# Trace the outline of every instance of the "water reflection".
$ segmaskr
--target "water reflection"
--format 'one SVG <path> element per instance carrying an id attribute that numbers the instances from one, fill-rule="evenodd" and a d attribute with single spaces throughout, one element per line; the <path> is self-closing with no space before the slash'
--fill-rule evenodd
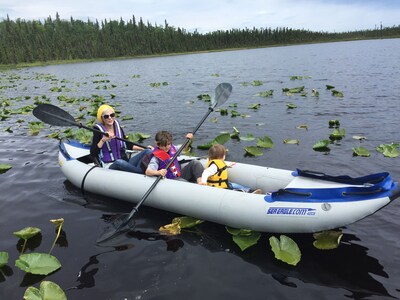
<path id="1" fill-rule="evenodd" d="M 97 268 L 86 271 L 89 267 L 98 263 L 97 256 L 106 253 L 117 251 L 117 247 L 134 243 L 141 240 L 157 242 L 161 240 L 165 242 L 167 251 L 177 252 L 186 244 L 192 246 L 200 246 L 205 250 L 211 253 L 226 252 L 241 258 L 245 262 L 256 266 L 281 284 L 293 288 L 298 288 L 296 281 L 332 288 L 340 288 L 349 291 L 348 298 L 355 299 L 362 299 L 374 296 L 392 297 L 383 285 L 376 277 L 389 278 L 379 260 L 367 254 L 369 249 L 359 244 L 360 240 L 357 236 L 344 233 L 340 246 L 334 250 L 324 251 L 316 249 L 313 245 L 314 240 L 311 234 L 289 234 L 299 245 L 302 252 L 302 259 L 296 267 L 290 266 L 275 259 L 273 254 L 269 247 L 268 234 L 263 234 L 261 239 L 257 245 L 243 252 L 242 253 L 233 242 L 230 235 L 226 232 L 224 226 L 208 222 L 203 223 L 190 232 L 184 232 L 178 236 L 171 236 L 160 234 L 155 224 L 162 222 L 166 225 L 175 215 L 151 208 L 143 207 L 140 212 L 140 216 L 136 220 L 136 229 L 126 232 L 117 239 L 111 240 L 106 246 L 116 248 L 91 257 L 88 263 L 81 269 L 81 283 L 77 288 L 94 287 L 94 275 L 98 272 Z M 98 209 L 102 211 L 119 211 L 125 213 L 130 211 L 132 204 L 119 204 L 115 207 L 116 201 L 112 204 L 105 202 L 100 197 L 92 195 L 86 195 L 86 207 Z M 102 218 L 107 224 L 116 214 L 103 214 Z"/>

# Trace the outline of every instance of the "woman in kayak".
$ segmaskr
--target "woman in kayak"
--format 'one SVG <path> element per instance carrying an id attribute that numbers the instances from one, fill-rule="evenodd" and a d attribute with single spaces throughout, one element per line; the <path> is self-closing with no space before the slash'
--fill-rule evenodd
<path id="1" fill-rule="evenodd" d="M 126 143 L 123 141 L 117 139 L 114 137 L 125 138 L 125 134 L 119 123 L 116 119 L 116 115 L 114 109 L 108 105 L 102 105 L 98 108 L 97 115 L 97 119 L 98 123 L 94 126 L 95 129 L 108 134 L 108 136 L 94 131 L 90 153 L 95 160 L 98 158 L 101 166 L 115 170 L 119 170 L 136 173 L 143 173 L 140 163 L 143 156 L 150 152 L 153 147 L 149 146 L 150 149 L 144 149 L 131 143 Z M 142 152 L 129 159 L 128 158 L 125 152 L 126 149 L 138 150 Z"/>

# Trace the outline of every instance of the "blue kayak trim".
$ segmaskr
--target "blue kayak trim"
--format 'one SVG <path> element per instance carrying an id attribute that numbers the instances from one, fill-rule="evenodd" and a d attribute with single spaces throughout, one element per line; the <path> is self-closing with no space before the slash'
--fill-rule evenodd
<path id="1" fill-rule="evenodd" d="M 88 150 L 90 150 L 90 145 L 86 145 L 76 141 L 72 140 L 65 141 L 61 140 L 60 139 L 59 147 L 60 153 L 64 156 L 66 160 L 73 160 L 76 158 L 72 158 L 69 154 L 65 146 L 65 143 L 69 144 L 74 147 L 77 148 Z"/>
<path id="2" fill-rule="evenodd" d="M 372 184 L 376 184 L 386 179 L 386 178 L 391 175 L 387 172 L 382 172 L 354 178 L 347 175 L 336 176 L 328 175 L 324 173 L 313 171 L 296 169 L 296 171 L 292 172 L 292 175 L 296 177 L 297 176 L 307 177 L 311 178 L 340 183 L 346 184 L 357 185 Z"/>
<path id="3" fill-rule="evenodd" d="M 392 200 L 392 195 L 398 188 L 398 183 L 393 181 L 391 177 L 388 173 L 377 173 L 355 179 L 347 176 L 339 176 L 334 178 L 336 179 L 340 177 L 340 180 L 345 180 L 347 183 L 352 182 L 364 182 L 364 186 L 354 186 L 331 188 L 289 188 L 281 189 L 271 194 L 264 197 L 264 200 L 269 203 L 278 201 L 287 202 L 302 202 L 306 203 L 333 202 L 342 202 L 370 200 L 378 198 L 388 197 Z M 318 179 L 324 180 L 319 175 Z M 323 178 L 331 178 L 327 176 Z M 370 182 L 378 182 L 374 184 Z"/>

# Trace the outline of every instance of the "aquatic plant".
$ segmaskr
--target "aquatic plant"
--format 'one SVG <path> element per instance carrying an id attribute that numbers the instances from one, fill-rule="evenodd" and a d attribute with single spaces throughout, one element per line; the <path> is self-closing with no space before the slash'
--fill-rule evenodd
<path id="1" fill-rule="evenodd" d="M 15 266 L 24 271 L 28 273 L 39 275 L 47 275 L 57 270 L 61 267 L 61 263 L 59 261 L 56 257 L 46 253 L 31 253 L 27 254 L 21 254 L 15 263 Z"/>
<path id="2" fill-rule="evenodd" d="M 242 252 L 252 246 L 257 244 L 261 236 L 261 233 L 250 230 L 244 229 L 238 229 L 227 226 L 225 226 L 227 232 L 231 234 L 232 236 L 232 240 L 238 245 Z"/>
<path id="3" fill-rule="evenodd" d="M 345 129 L 340 129 L 336 128 L 336 130 L 335 128 L 331 134 L 330 133 L 329 139 L 333 141 L 334 140 L 340 140 L 345 137 Z"/>
<path id="4" fill-rule="evenodd" d="M 292 109 L 297 108 L 297 105 L 296 105 L 292 103 L 288 103 L 290 104 L 286 104 L 287 108 L 288 109 Z"/>
<path id="5" fill-rule="evenodd" d="M 386 157 L 394 158 L 399 156 L 400 154 L 398 148 L 400 145 L 400 144 L 396 143 L 392 143 L 390 144 L 382 144 L 376 147 L 376 150 L 381 153 Z"/>
<path id="6" fill-rule="evenodd" d="M 272 250 L 275 255 L 275 258 L 284 262 L 288 264 L 296 266 L 301 259 L 301 252 L 297 244 L 289 237 L 285 235 L 280 235 L 280 240 L 274 236 L 269 237 L 269 242 Z"/>
<path id="7" fill-rule="evenodd" d="M 370 154 L 369 150 L 364 147 L 359 147 L 355 148 L 352 148 L 353 152 L 354 155 L 356 156 L 369 157 L 370 155 Z"/>
<path id="8" fill-rule="evenodd" d="M 186 229 L 194 227 L 204 222 L 204 220 L 202 220 L 187 216 L 184 216 L 180 217 L 174 217 L 171 223 L 160 227 L 159 230 L 162 233 L 170 235 L 177 235 L 181 233 L 181 229 Z"/>
<path id="9" fill-rule="evenodd" d="M 8 164 L 0 164 L 0 174 L 6 173 L 6 172 L 12 168 L 12 165 Z"/>
<path id="10" fill-rule="evenodd" d="M 49 254 L 51 253 L 59 237 L 62 230 L 62 227 L 64 223 L 64 219 L 62 218 L 58 218 L 60 219 L 51 219 L 50 222 L 54 224 L 56 228 L 57 232 L 56 237 L 49 252 Z"/>
<path id="11" fill-rule="evenodd" d="M 239 139 L 243 141 L 250 141 L 255 140 L 255 139 L 254 135 L 253 135 L 249 133 L 250 134 L 248 134 L 244 136 L 240 136 Z"/>
<path id="12" fill-rule="evenodd" d="M 313 243 L 314 247 L 321 250 L 329 250 L 338 248 L 339 245 L 343 234 L 341 231 L 324 231 L 322 232 L 314 233 L 313 236 L 315 240 Z"/>
<path id="13" fill-rule="evenodd" d="M 25 250 L 28 239 L 29 239 L 35 236 L 41 232 L 41 231 L 39 228 L 35 227 L 25 227 L 25 228 L 15 232 L 13 234 L 24 241 L 23 248 L 22 246 L 21 254 L 23 254 Z"/>
<path id="14" fill-rule="evenodd" d="M 255 95 L 262 97 L 272 97 L 273 95 L 273 90 L 269 90 L 267 91 L 261 92 Z"/>
<path id="15" fill-rule="evenodd" d="M 257 142 L 257 146 L 263 148 L 268 148 L 268 149 L 273 147 L 274 145 L 274 144 L 271 138 L 267 136 L 265 136 L 261 138 L 258 138 Z"/>
<path id="16" fill-rule="evenodd" d="M 201 94 L 197 96 L 197 99 L 202 100 L 206 102 L 210 102 L 211 100 L 211 96 L 208 94 Z"/>
<path id="17" fill-rule="evenodd" d="M 282 88 L 282 91 L 285 93 L 290 93 L 294 94 L 295 93 L 299 93 L 303 92 L 303 91 L 305 87 L 306 86 L 299 86 L 301 87 L 291 88 Z"/>
<path id="18" fill-rule="evenodd" d="M 219 135 L 211 141 L 205 144 L 199 145 L 198 144 L 197 148 L 203 150 L 208 150 L 212 145 L 217 144 L 222 144 L 222 145 L 226 143 L 226 142 L 230 140 L 230 138 L 231 138 L 229 133 L 223 133 Z"/>
<path id="19" fill-rule="evenodd" d="M 356 135 L 352 136 L 352 138 L 357 140 L 362 141 L 368 139 L 364 136 L 361 136 Z"/>
<path id="20" fill-rule="evenodd" d="M 42 281 L 40 284 L 40 288 L 38 289 L 32 286 L 28 287 L 24 294 L 24 299 L 27 300 L 67 300 L 67 298 L 63 290 L 56 283 L 49 281 Z"/>
<path id="21" fill-rule="evenodd" d="M 341 98 L 345 96 L 344 95 L 343 92 L 335 90 L 332 90 L 332 94 L 333 96 Z"/>
<path id="22" fill-rule="evenodd" d="M 244 149 L 246 153 L 247 154 L 251 156 L 262 156 L 263 154 L 263 153 L 260 148 L 259 148 L 255 146 L 247 146 L 249 147 L 245 147 Z"/>
<path id="23" fill-rule="evenodd" d="M 340 126 L 340 121 L 338 120 L 329 120 L 328 123 L 329 124 L 329 128 L 339 128 Z"/>
<path id="24" fill-rule="evenodd" d="M 297 139 L 284 139 L 283 142 L 285 144 L 294 144 L 299 145 L 300 141 Z"/>
<path id="25" fill-rule="evenodd" d="M 319 151 L 326 152 L 330 151 L 330 150 L 328 146 L 330 143 L 330 141 L 328 140 L 321 140 L 314 144 L 313 149 L 315 151 Z"/>
<path id="26" fill-rule="evenodd" d="M 262 106 L 261 105 L 260 103 L 255 103 L 250 105 L 249 104 L 248 108 L 251 109 L 257 110 L 258 109 Z"/>
<path id="27" fill-rule="evenodd" d="M 310 127 L 306 124 L 302 124 L 298 126 L 295 128 L 300 129 L 306 129 L 304 130 L 308 131 L 308 127 Z"/>
<path id="28" fill-rule="evenodd" d="M 251 84 L 254 86 L 259 86 L 263 85 L 263 82 L 259 80 L 254 80 Z"/>

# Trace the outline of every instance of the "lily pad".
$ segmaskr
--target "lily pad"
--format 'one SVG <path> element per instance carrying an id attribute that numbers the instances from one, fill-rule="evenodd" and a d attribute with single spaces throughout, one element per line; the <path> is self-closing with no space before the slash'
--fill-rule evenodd
<path id="1" fill-rule="evenodd" d="M 269 239 L 270 246 L 275 255 L 275 258 L 284 262 L 288 264 L 296 266 L 301 258 L 301 253 L 299 248 L 297 244 L 290 238 L 282 234 L 279 241 L 275 236 L 271 236 Z"/>
<path id="2" fill-rule="evenodd" d="M 223 145 L 224 144 L 231 139 L 231 137 L 229 133 L 222 133 L 213 140 L 207 143 L 202 145 L 198 145 L 197 148 L 203 150 L 208 150 L 211 146 L 215 144 L 219 144 Z"/>
<path id="3" fill-rule="evenodd" d="M 252 156 L 262 156 L 263 154 L 264 153 L 260 150 L 261 149 L 255 146 L 249 146 L 244 148 L 244 149 L 246 152 L 246 153 Z"/>
<path id="4" fill-rule="evenodd" d="M 382 144 L 377 147 L 376 148 L 377 151 L 381 153 L 386 157 L 394 158 L 399 156 L 400 154 L 398 149 L 399 145 L 399 144 L 392 143 L 390 144 Z"/>
<path id="5" fill-rule="evenodd" d="M 364 136 L 361 136 L 355 135 L 351 138 L 362 141 L 368 139 Z"/>
<path id="6" fill-rule="evenodd" d="M 273 96 L 273 90 L 267 90 L 269 91 L 265 91 L 257 94 L 257 96 L 265 97 L 269 97 Z"/>
<path id="7" fill-rule="evenodd" d="M 243 229 L 239 229 L 233 228 L 226 226 L 227 231 L 232 235 L 232 238 L 234 242 L 238 245 L 241 250 L 242 251 L 243 251 L 254 245 L 256 245 L 261 236 L 260 232 L 256 232 L 251 230 Z"/>
<path id="8" fill-rule="evenodd" d="M 340 127 L 340 121 L 338 120 L 329 120 L 328 125 L 329 123 L 329 128 L 336 128 Z"/>
<path id="9" fill-rule="evenodd" d="M 345 96 L 344 95 L 343 92 L 335 90 L 332 90 L 332 94 L 333 96 L 341 98 Z"/>
<path id="10" fill-rule="evenodd" d="M 328 140 L 320 140 L 322 141 L 318 141 L 313 147 L 313 150 L 318 151 L 328 151 L 330 150 L 328 146 L 330 143 L 330 141 Z"/>
<path id="11" fill-rule="evenodd" d="M 36 235 L 40 233 L 42 231 L 38 228 L 34 227 L 27 227 L 25 228 L 13 233 L 13 234 L 22 239 L 25 240 L 29 239 Z"/>
<path id="12" fill-rule="evenodd" d="M 300 141 L 297 139 L 287 139 L 283 140 L 283 143 L 286 144 L 294 144 L 299 145 Z"/>
<path id="13" fill-rule="evenodd" d="M 6 252 L 0 252 L 0 268 L 1 268 L 6 265 L 7 265 L 9 257 L 9 254 Z"/>
<path id="14" fill-rule="evenodd" d="M 352 148 L 353 152 L 356 156 L 369 157 L 370 155 L 370 154 L 369 150 L 364 147 L 359 147 L 357 148 Z"/>
<path id="15" fill-rule="evenodd" d="M 251 141 L 255 139 L 255 137 L 251 134 L 247 134 L 246 136 L 242 136 L 241 135 L 240 140 L 247 141 Z"/>
<path id="16" fill-rule="evenodd" d="M 34 287 L 28 287 L 24 294 L 24 299 L 27 300 L 45 300 L 49 299 L 54 300 L 67 300 L 67 298 L 63 290 L 56 283 L 49 281 L 42 281 L 40 285 L 40 290 Z"/>
<path id="17" fill-rule="evenodd" d="M 271 138 L 267 136 L 262 137 L 264 138 L 259 138 L 257 142 L 257 146 L 263 148 L 272 148 L 274 144 Z"/>
<path id="18" fill-rule="evenodd" d="M 180 219 L 177 222 L 165 225 L 160 227 L 159 230 L 162 233 L 169 235 L 177 235 L 181 233 Z"/>
<path id="19" fill-rule="evenodd" d="M 240 136 L 240 131 L 235 127 L 233 127 L 234 132 L 229 136 L 233 139 L 240 139 L 239 134 Z"/>
<path id="20" fill-rule="evenodd" d="M 297 108 L 297 105 L 296 105 L 292 103 L 288 103 L 290 104 L 286 104 L 286 105 L 288 109 L 292 109 Z"/>
<path id="21" fill-rule="evenodd" d="M 298 129 L 303 129 L 308 130 L 308 125 L 306 124 L 302 124 L 296 127 Z"/>
<path id="22" fill-rule="evenodd" d="M 301 87 L 291 88 L 283 88 L 282 91 L 286 93 L 299 93 L 303 92 L 303 91 L 305 87 L 306 86 L 299 86 Z"/>
<path id="23" fill-rule="evenodd" d="M 316 240 L 312 243 L 317 249 L 324 250 L 328 250 L 335 249 L 339 246 L 343 233 L 339 231 L 323 231 L 325 232 L 314 233 L 313 236 Z"/>
<path id="24" fill-rule="evenodd" d="M 338 129 L 340 128 L 335 128 L 337 129 L 334 129 L 332 133 L 331 133 L 329 137 L 331 141 L 332 140 L 340 140 L 345 137 L 345 130 L 344 128 Z"/>
<path id="25" fill-rule="evenodd" d="M 183 216 L 181 217 L 177 217 L 172 220 L 172 223 L 178 222 L 179 219 L 180 223 L 180 227 L 183 229 L 186 228 L 190 228 L 195 226 L 204 222 L 204 220 L 202 220 L 195 218 L 187 216 Z"/>
<path id="26" fill-rule="evenodd" d="M 0 164 L 0 174 L 2 174 L 6 172 L 12 168 L 12 165 L 8 164 Z"/>
<path id="27" fill-rule="evenodd" d="M 64 221 L 64 219 L 62 218 L 58 218 L 60 219 L 54 219 L 48 220 L 56 226 L 56 228 L 57 228 L 63 225 Z"/>
<path id="28" fill-rule="evenodd" d="M 15 266 L 28 273 L 40 275 L 47 275 L 57 270 L 61 267 L 61 264 L 57 258 L 49 254 L 45 253 L 30 253 L 28 254 L 23 254 L 15 261 Z"/>
<path id="29" fill-rule="evenodd" d="M 251 109 L 257 110 L 258 109 L 262 106 L 261 105 L 260 103 L 255 103 L 250 105 L 249 104 L 248 108 Z"/>

